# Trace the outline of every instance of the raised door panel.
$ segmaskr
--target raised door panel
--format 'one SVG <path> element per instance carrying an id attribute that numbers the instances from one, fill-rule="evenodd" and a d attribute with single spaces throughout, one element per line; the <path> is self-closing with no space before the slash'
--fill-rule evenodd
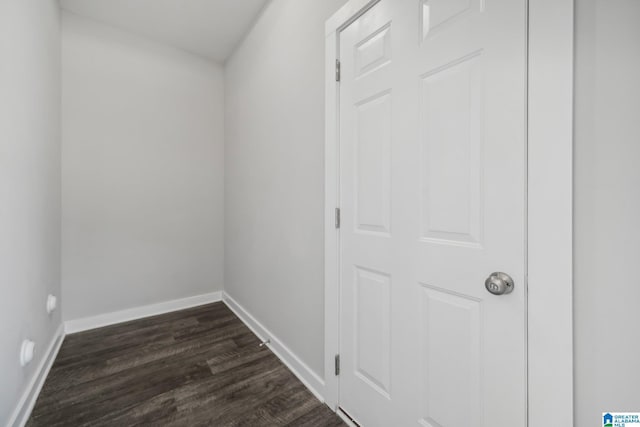
<path id="1" fill-rule="evenodd" d="M 389 23 L 377 30 L 357 44 L 354 50 L 355 59 L 356 77 L 360 77 L 385 65 L 391 61 L 391 24 Z"/>
<path id="2" fill-rule="evenodd" d="M 421 34 L 424 39 L 435 34 L 440 30 L 455 22 L 475 7 L 479 10 L 481 8 L 483 0 L 421 0 Z"/>
<path id="3" fill-rule="evenodd" d="M 360 267 L 355 267 L 355 276 L 356 294 L 354 307 L 356 336 L 355 343 L 355 375 L 367 386 L 386 398 L 390 398 L 391 386 L 391 278 L 388 274 Z"/>
<path id="4" fill-rule="evenodd" d="M 425 240 L 440 243 L 481 246 L 483 234 L 482 208 L 483 196 L 483 161 L 482 156 L 484 113 L 482 85 L 482 60 L 480 52 L 440 67 L 425 74 L 422 79 L 421 110 L 421 225 L 421 237 Z"/>
<path id="5" fill-rule="evenodd" d="M 357 135 L 355 147 L 355 163 L 354 167 L 356 190 L 356 229 L 360 232 L 389 235 L 391 231 L 391 163 L 390 159 L 391 151 L 391 94 L 388 90 L 357 103 Z"/>
<path id="6" fill-rule="evenodd" d="M 474 298 L 456 294 L 428 285 L 422 284 L 422 294 L 421 357 L 422 365 L 421 369 L 422 389 L 421 397 L 422 411 L 421 424 L 426 427 L 481 427 L 481 365 L 482 327 L 480 302 Z"/>

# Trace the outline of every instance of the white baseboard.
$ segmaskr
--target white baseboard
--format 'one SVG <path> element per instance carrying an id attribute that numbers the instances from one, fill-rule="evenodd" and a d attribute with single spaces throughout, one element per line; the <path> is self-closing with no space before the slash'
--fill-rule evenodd
<path id="1" fill-rule="evenodd" d="M 32 378 L 19 401 L 17 406 L 9 420 L 8 427 L 22 427 L 27 423 L 44 383 L 62 344 L 65 335 L 64 324 L 61 323 L 54 335 L 45 354 Z"/>
<path id="2" fill-rule="evenodd" d="M 227 293 L 223 293 L 222 301 L 262 340 L 271 340 L 267 345 L 270 349 L 292 372 L 311 392 L 314 396 L 324 403 L 324 398 L 323 394 L 324 388 L 324 380 L 315 373 L 281 341 L 248 312 L 231 297 Z"/>
<path id="3" fill-rule="evenodd" d="M 222 299 L 222 292 L 218 291 L 212 293 L 163 302 L 99 315 L 64 322 L 66 334 L 75 333 L 129 321 L 166 313 L 221 301 Z"/>

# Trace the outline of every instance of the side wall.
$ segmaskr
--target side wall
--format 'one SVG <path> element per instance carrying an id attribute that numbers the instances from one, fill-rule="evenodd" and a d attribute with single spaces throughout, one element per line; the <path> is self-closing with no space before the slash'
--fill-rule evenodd
<path id="1" fill-rule="evenodd" d="M 61 322 L 59 309 L 50 316 L 46 314 L 45 304 L 48 293 L 60 297 L 60 39 L 58 3 L 54 0 L 1 0 L 0 6 L 0 344 L 0 425 L 5 425 L 35 376 Z M 26 337 L 36 343 L 34 360 L 25 368 L 20 368 L 19 357 L 21 343 Z"/>
<path id="2" fill-rule="evenodd" d="M 345 0 L 273 0 L 225 67 L 225 171 L 225 291 L 273 333 L 319 376 L 323 378 L 324 316 L 323 252 L 324 145 L 324 21 L 344 4 Z"/>
<path id="3" fill-rule="evenodd" d="M 640 3 L 636 0 L 576 0 L 575 185 L 575 231 L 574 292 L 575 308 L 575 426 L 600 426 L 602 411 L 640 411 L 640 368 L 640 345 L 638 328 L 640 324 L 640 276 L 637 269 L 640 258 L 640 169 L 637 164 L 640 159 L 640 85 L 637 80 L 640 75 Z"/>
<path id="4" fill-rule="evenodd" d="M 72 320 L 221 290 L 223 285 L 223 179 L 224 175 L 223 82 L 222 67 L 204 59 L 65 12 L 62 20 L 63 136 L 62 175 L 63 200 L 62 227 L 62 285 L 65 298 L 65 320 Z"/>

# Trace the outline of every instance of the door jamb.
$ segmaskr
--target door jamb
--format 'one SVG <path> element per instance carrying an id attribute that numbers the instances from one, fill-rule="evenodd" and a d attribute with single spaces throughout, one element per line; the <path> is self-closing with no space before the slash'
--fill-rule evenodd
<path id="1" fill-rule="evenodd" d="M 572 321 L 573 201 L 573 0 L 528 0 L 528 182 L 527 223 L 528 301 L 527 310 L 528 368 L 527 395 L 528 426 L 542 425 L 551 417 L 560 425 L 573 425 L 573 325 Z M 339 349 L 339 235 L 335 225 L 335 208 L 339 206 L 338 109 L 338 84 L 335 80 L 335 62 L 338 57 L 338 32 L 380 0 L 350 0 L 326 22 L 325 33 L 325 312 L 325 385 L 324 396 L 326 404 L 336 411 L 339 400 L 339 384 L 334 372 L 334 358 Z"/>

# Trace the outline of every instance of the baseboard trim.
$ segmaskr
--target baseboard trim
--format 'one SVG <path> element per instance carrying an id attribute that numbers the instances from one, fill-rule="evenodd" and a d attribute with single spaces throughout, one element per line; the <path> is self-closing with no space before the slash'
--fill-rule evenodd
<path id="1" fill-rule="evenodd" d="M 70 334 L 80 332 L 129 321 L 194 307 L 220 301 L 222 300 L 222 291 L 219 291 L 211 293 L 179 299 L 114 312 L 73 320 L 69 320 L 64 323 L 66 334 Z"/>
<path id="2" fill-rule="evenodd" d="M 64 339 L 65 333 L 64 324 L 61 323 L 55 333 L 43 358 L 18 403 L 18 404 L 11 417 L 8 424 L 9 427 L 23 427 L 27 423 L 45 381 L 58 353 Z"/>
<path id="3" fill-rule="evenodd" d="M 246 325 L 250 330 L 262 340 L 271 340 L 267 345 L 270 349 L 291 371 L 310 391 L 317 399 L 324 403 L 325 402 L 323 393 L 324 389 L 324 381 L 314 372 L 294 353 L 279 339 L 263 325 L 244 308 L 225 292 L 223 292 L 222 300 Z"/>

